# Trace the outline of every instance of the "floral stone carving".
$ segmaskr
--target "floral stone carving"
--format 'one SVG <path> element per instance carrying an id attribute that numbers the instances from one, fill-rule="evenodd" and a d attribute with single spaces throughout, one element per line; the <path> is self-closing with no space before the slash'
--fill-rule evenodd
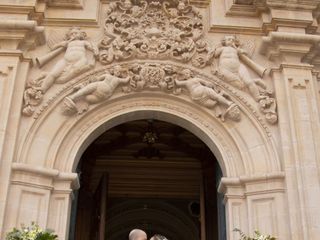
<path id="1" fill-rule="evenodd" d="M 143 90 L 162 91 L 172 94 L 181 94 L 182 88 L 186 89 L 192 100 L 203 106 L 214 110 L 217 117 L 223 121 L 227 118 L 236 121 L 240 121 L 240 109 L 230 98 L 226 93 L 221 90 L 213 83 L 206 81 L 199 77 L 195 77 L 193 72 L 188 69 L 183 69 L 169 65 L 156 64 L 152 63 L 136 64 L 124 67 L 117 65 L 104 74 L 77 86 L 74 89 L 75 92 L 64 98 L 63 111 L 66 114 L 80 114 L 87 110 L 89 105 L 98 103 L 111 97 L 118 86 L 122 84 L 122 91 L 127 94 L 131 92 L 138 92 Z"/>
<path id="2" fill-rule="evenodd" d="M 198 52 L 203 51 L 205 43 L 201 40 L 203 30 L 202 17 L 197 9 L 192 6 L 185 0 L 173 1 L 168 1 L 158 0 L 154 1 L 148 0 L 143 0 L 135 1 L 126 0 L 122 1 L 117 1 L 110 4 L 105 21 L 105 38 L 101 40 L 99 47 L 100 51 L 100 62 L 104 64 L 109 64 L 116 60 L 122 60 L 135 58 L 146 59 L 169 59 L 176 60 L 180 62 L 187 62 L 194 58 Z"/>
<path id="3" fill-rule="evenodd" d="M 73 27 L 66 35 L 64 40 L 54 45 L 51 52 L 44 56 L 36 59 L 39 66 L 41 67 L 48 62 L 61 53 L 65 51 L 63 58 L 59 60 L 49 72 L 42 72 L 38 78 L 34 79 L 28 83 L 28 87 L 24 93 L 24 103 L 23 114 L 30 116 L 34 111 L 34 106 L 40 105 L 44 93 L 54 84 L 64 84 L 76 76 L 88 70 L 93 68 L 95 63 L 94 59 L 90 62 L 88 56 L 87 58 L 86 50 L 92 51 L 95 56 L 98 56 L 98 49 L 88 41 L 86 39 L 86 33 L 77 27 Z"/>
<path id="4" fill-rule="evenodd" d="M 99 45 L 100 53 L 100 62 L 104 64 L 109 64 L 115 61 L 119 61 L 136 58 L 145 59 L 168 59 L 191 64 L 196 67 L 203 68 L 212 64 L 214 74 L 221 79 L 237 88 L 242 90 L 247 89 L 251 95 L 259 105 L 260 110 L 265 116 L 267 121 L 272 124 L 277 123 L 276 102 L 273 96 L 273 92 L 268 89 L 261 79 L 253 79 L 247 70 L 247 66 L 254 70 L 261 78 L 267 70 L 253 62 L 248 56 L 245 50 L 240 47 L 239 40 L 234 36 L 227 36 L 222 40 L 221 45 L 215 48 L 210 48 L 203 37 L 203 28 L 202 17 L 197 9 L 189 5 L 188 1 L 182 0 L 168 2 L 164 0 L 159 0 L 153 1 L 145 0 L 135 1 L 125 0 L 111 3 L 107 12 L 107 17 L 105 20 L 105 37 L 101 41 Z"/>

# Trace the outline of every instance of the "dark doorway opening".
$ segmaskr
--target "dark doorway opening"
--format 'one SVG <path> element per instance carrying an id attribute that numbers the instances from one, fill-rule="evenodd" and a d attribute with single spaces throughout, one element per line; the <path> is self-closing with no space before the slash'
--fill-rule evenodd
<path id="1" fill-rule="evenodd" d="M 222 174 L 216 159 L 212 153 L 202 141 L 187 130 L 176 125 L 167 122 L 149 119 L 128 122 L 117 126 L 107 131 L 97 138 L 85 151 L 78 166 L 81 187 L 75 194 L 75 198 L 73 202 L 69 239 L 82 240 L 127 240 L 130 229 L 139 228 L 145 230 L 149 238 L 156 233 L 166 236 L 170 240 L 225 240 L 225 215 L 222 196 L 216 192 Z"/>

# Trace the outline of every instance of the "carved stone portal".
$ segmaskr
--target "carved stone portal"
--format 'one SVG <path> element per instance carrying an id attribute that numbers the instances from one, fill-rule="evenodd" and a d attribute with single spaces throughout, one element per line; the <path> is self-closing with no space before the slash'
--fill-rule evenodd
<path id="1" fill-rule="evenodd" d="M 187 90 L 188 94 L 192 100 L 202 105 L 215 111 L 215 115 L 223 121 L 228 118 L 234 121 L 240 120 L 240 109 L 230 98 L 228 94 L 218 88 L 218 86 L 199 77 L 195 77 L 193 72 L 188 69 L 183 69 L 169 65 L 148 63 L 144 64 L 135 64 L 124 67 L 118 65 L 110 69 L 103 74 L 75 87 L 74 92 L 64 99 L 63 112 L 68 115 L 77 113 L 80 114 L 87 110 L 89 105 L 98 103 L 110 98 L 118 86 L 122 84 L 122 91 L 127 94 L 144 90 L 158 90 L 166 92 L 170 94 L 181 94 L 182 88 Z"/>
<path id="2" fill-rule="evenodd" d="M 218 44 L 214 47 L 210 47 L 203 35 L 204 28 L 201 13 L 186 0 L 167 1 L 163 0 L 118 0 L 109 4 L 106 14 L 103 36 L 99 38 L 97 46 L 86 40 L 86 33 L 75 27 L 66 34 L 66 39 L 54 45 L 50 43 L 52 52 L 42 57 L 36 59 L 40 67 L 61 53 L 65 51 L 63 58 L 59 60 L 49 72 L 42 72 L 37 79 L 30 80 L 24 94 L 24 104 L 23 113 L 28 116 L 32 115 L 35 107 L 41 103 L 45 92 L 54 84 L 65 84 L 73 78 L 95 67 L 95 60 L 89 61 L 86 51 L 92 51 L 94 55 L 101 64 L 106 65 L 127 60 L 141 59 L 175 61 L 199 68 L 203 68 L 211 66 L 213 74 L 224 82 L 242 91 L 247 91 L 258 104 L 259 109 L 269 123 L 273 124 L 277 122 L 276 101 L 273 96 L 273 92 L 268 89 L 262 79 L 268 70 L 249 58 L 254 49 L 254 45 L 247 41 L 242 44 L 236 36 L 227 36 Z M 239 116 L 237 109 L 228 99 L 225 94 L 210 86 L 205 85 L 201 78 L 194 77 L 185 71 L 184 81 L 175 79 L 175 72 L 170 65 L 158 67 L 152 66 L 131 65 L 124 75 L 117 72 L 117 68 L 113 69 L 114 73 L 107 72 L 86 86 L 79 86 L 80 90 L 65 100 L 65 107 L 71 111 L 81 112 L 75 102 L 84 97 L 86 103 L 82 109 L 87 109 L 86 104 L 91 104 L 109 98 L 118 85 L 130 82 L 130 87 L 124 86 L 127 91 L 135 91 L 159 89 L 166 92 L 177 94 L 180 88 L 185 88 L 193 100 L 206 107 L 212 107 L 218 103 L 228 109 L 227 113 L 234 121 Z M 261 77 L 256 79 L 251 77 L 247 66 Z M 220 114 L 223 119 L 224 114 Z"/>

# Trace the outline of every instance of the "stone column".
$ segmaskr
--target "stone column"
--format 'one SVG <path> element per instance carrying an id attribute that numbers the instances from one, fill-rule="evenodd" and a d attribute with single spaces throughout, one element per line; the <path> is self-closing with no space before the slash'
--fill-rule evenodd
<path id="1" fill-rule="evenodd" d="M 236 232 L 233 231 L 236 227 L 246 233 L 251 234 L 256 230 L 276 236 L 277 236 L 277 239 L 283 240 L 290 239 L 287 226 L 287 212 L 284 206 L 285 200 L 285 192 L 284 173 L 274 173 L 272 174 L 268 174 L 256 176 L 235 178 L 222 178 L 219 187 L 219 192 L 224 193 L 224 196 L 226 208 L 227 230 L 227 240 L 238 240 L 240 235 Z"/>
<path id="2" fill-rule="evenodd" d="M 273 60 L 275 56 L 282 60 L 277 68 L 272 70 L 279 115 L 279 128 L 281 139 L 282 155 L 284 170 L 286 174 L 286 182 L 289 216 L 291 235 L 290 239 L 297 240 L 317 239 L 320 235 L 320 210 L 319 206 L 320 198 L 320 164 L 319 160 L 320 152 L 320 127 L 318 95 L 317 83 L 315 81 L 313 66 L 308 63 L 318 54 L 317 47 L 320 42 L 320 36 L 299 33 L 277 32 L 273 32 L 263 39 L 263 52 Z"/>
<path id="3" fill-rule="evenodd" d="M 43 42 L 44 38 L 44 28 L 37 26 L 37 22 L 32 20 L 13 20 L 9 18 L 0 20 L 0 85 L 0 237 L 4 235 L 2 228 L 5 216 L 4 214 L 6 206 L 11 167 L 16 149 L 16 138 L 18 131 L 19 122 L 21 118 L 21 112 L 24 87 L 28 70 L 31 63 L 31 59 L 25 57 L 22 49 L 27 49 Z"/>
<path id="4" fill-rule="evenodd" d="M 79 188 L 79 184 L 78 175 L 75 173 L 59 173 L 55 179 L 53 185 L 53 189 L 51 193 L 50 199 L 49 210 L 49 215 L 47 223 L 47 228 L 54 229 L 58 236 L 59 236 L 59 240 L 64 240 L 68 239 L 70 221 L 71 205 L 74 196 L 72 191 Z"/>

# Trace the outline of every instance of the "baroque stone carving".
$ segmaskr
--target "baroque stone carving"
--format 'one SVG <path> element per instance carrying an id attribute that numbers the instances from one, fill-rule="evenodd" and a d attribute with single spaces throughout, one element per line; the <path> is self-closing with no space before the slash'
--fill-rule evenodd
<path id="1" fill-rule="evenodd" d="M 158 90 L 173 94 L 181 94 L 183 88 L 187 90 L 192 100 L 206 107 L 214 110 L 217 117 L 223 121 L 227 118 L 236 121 L 240 121 L 240 109 L 230 98 L 226 93 L 221 90 L 214 84 L 204 80 L 199 77 L 195 77 L 193 72 L 188 69 L 183 69 L 170 65 L 165 65 L 154 63 L 147 63 L 143 64 L 134 64 L 124 67 L 118 65 L 114 67 L 108 72 L 77 86 L 74 90 L 75 92 L 64 98 L 63 111 L 66 114 L 72 114 L 76 113 L 80 114 L 87 110 L 90 104 L 95 104 L 111 97 L 113 93 L 120 84 L 122 84 L 122 91 L 127 94 L 131 92 L 138 92 L 144 90 Z"/>
<path id="2" fill-rule="evenodd" d="M 113 67 L 112 75 L 108 72 L 98 77 L 91 82 L 86 85 L 80 85 L 75 88 L 75 92 L 64 99 L 65 112 L 73 113 L 77 112 L 80 113 L 88 108 L 87 104 L 95 104 L 107 99 L 111 97 L 114 91 L 118 86 L 120 84 L 129 83 L 129 77 L 121 78 L 122 74 L 122 70 L 120 66 Z M 82 98 L 86 105 L 81 108 L 77 107 L 75 101 Z"/>
<path id="3" fill-rule="evenodd" d="M 100 53 L 100 62 L 104 64 L 109 64 L 113 62 L 135 58 L 162 59 L 169 59 L 186 63 L 190 62 L 194 67 L 203 68 L 212 64 L 214 74 L 221 79 L 226 82 L 241 90 L 247 89 L 258 104 L 261 111 L 265 116 L 267 121 L 272 124 L 277 122 L 276 103 L 272 91 L 268 90 L 266 86 L 261 79 L 253 79 L 250 75 L 245 64 L 262 77 L 266 71 L 266 69 L 253 62 L 244 49 L 240 47 L 239 40 L 234 36 L 227 36 L 222 40 L 221 46 L 211 49 L 203 37 L 203 30 L 202 17 L 197 9 L 189 5 L 188 1 L 183 0 L 166 2 L 161 0 L 153 1 L 145 0 L 137 1 L 125 0 L 111 3 L 107 11 L 108 16 L 105 20 L 105 36 L 101 41 L 99 45 Z"/>
<path id="4" fill-rule="evenodd" d="M 212 67 L 213 74 L 226 83 L 240 90 L 247 90 L 257 103 L 261 113 L 265 115 L 266 120 L 272 124 L 277 122 L 276 102 L 272 92 L 266 86 L 262 79 L 267 70 L 251 60 L 246 48 L 253 51 L 253 44 L 240 43 L 239 39 L 235 36 L 226 36 L 217 47 L 211 48 L 203 37 L 204 28 L 199 10 L 189 4 L 188 0 L 177 0 L 173 1 L 159 0 L 118 0 L 110 3 L 106 12 L 107 16 L 104 23 L 104 32 L 103 37 L 99 39 L 98 47 L 86 40 L 86 34 L 78 28 L 72 28 L 66 35 L 66 39 L 53 46 L 50 53 L 37 59 L 38 65 L 41 67 L 53 58 L 63 52 L 65 53 L 62 59 L 58 61 L 50 71 L 41 73 L 39 77 L 29 82 L 24 93 L 24 104 L 23 113 L 28 116 L 32 115 L 35 107 L 41 103 L 45 92 L 54 84 L 64 84 L 76 76 L 94 67 L 95 60 L 89 61 L 86 51 L 90 50 L 99 61 L 105 65 L 126 60 L 139 59 L 173 60 L 181 63 L 190 64 L 198 68 Z M 224 98 L 224 93 L 220 93 L 217 89 L 205 90 L 209 86 L 203 85 L 199 78 L 189 77 L 184 83 L 176 82 L 175 75 L 169 65 L 158 68 L 151 66 L 132 65 L 127 71 L 129 78 L 130 85 L 123 87 L 123 91 L 140 91 L 144 89 L 158 89 L 170 93 L 178 94 L 182 89 L 176 86 L 179 84 L 188 91 L 192 99 L 197 99 L 192 96 L 195 92 L 190 86 L 202 91 L 210 101 L 216 101 L 218 97 L 215 93 Z M 66 100 L 65 106 L 69 100 L 69 110 L 80 112 L 74 103 L 85 94 L 89 94 L 89 85 L 83 90 Z M 94 86 L 105 85 L 111 77 L 123 78 L 116 74 L 106 73 L 105 79 L 95 80 L 96 84 L 90 84 L 90 90 L 95 95 Z M 238 115 L 235 107 L 230 105 L 227 97 L 225 101 L 219 102 L 229 109 L 226 113 L 235 120 Z M 250 76 L 248 66 L 261 77 L 256 79 Z M 115 88 L 101 97 L 103 99 L 109 98 Z M 203 106 L 209 105 L 204 101 L 200 102 Z M 91 104 L 90 100 L 86 103 Z"/>
<path id="5" fill-rule="evenodd" d="M 94 67 L 95 62 L 94 59 L 90 62 L 85 50 L 91 50 L 96 58 L 99 53 L 97 48 L 86 39 L 86 33 L 77 27 L 72 27 L 66 35 L 66 39 L 54 45 L 51 50 L 47 55 L 36 59 L 39 66 L 41 67 L 58 55 L 63 52 L 65 52 L 63 58 L 59 60 L 49 72 L 42 72 L 38 78 L 34 79 L 28 83 L 28 87 L 24 93 L 24 105 L 23 114 L 30 116 L 34 111 L 34 106 L 40 105 L 44 93 L 54 84 L 63 84 L 78 75 Z"/>
<path id="6" fill-rule="evenodd" d="M 213 49 L 209 54 L 209 59 L 213 59 L 211 61 L 213 73 L 224 81 L 237 88 L 242 90 L 246 88 L 259 105 L 261 112 L 265 114 L 266 119 L 269 123 L 273 124 L 277 122 L 276 103 L 275 99 L 273 97 L 273 91 L 268 90 L 261 78 L 253 79 L 250 75 L 245 65 L 241 63 L 241 61 L 247 65 L 261 77 L 266 73 L 266 69 L 253 62 L 248 56 L 248 54 L 246 50 L 240 47 L 239 40 L 234 36 L 225 36 L 221 43 L 221 45 Z"/>
<path id="7" fill-rule="evenodd" d="M 194 77 L 192 72 L 188 69 L 184 69 L 182 72 L 183 76 L 183 80 L 174 80 L 177 86 L 185 87 L 189 92 L 191 99 L 200 104 L 208 108 L 214 108 L 219 103 L 227 108 L 224 112 L 221 113 L 219 117 L 224 121 L 225 116 L 226 116 L 235 121 L 240 120 L 240 111 L 237 105 L 229 99 L 227 94 L 222 91 L 217 91 L 215 86 L 211 83 L 209 83 L 198 77 Z"/>
<path id="8" fill-rule="evenodd" d="M 146 59 L 167 59 L 176 60 L 180 62 L 188 62 L 192 59 L 196 63 L 197 54 L 203 51 L 206 44 L 201 39 L 203 31 L 202 17 L 197 9 L 189 4 L 187 0 L 171 1 L 156 0 L 158 1 L 142 0 L 137 1 L 125 0 L 111 3 L 107 12 L 107 17 L 105 20 L 105 36 L 101 41 L 99 45 L 100 53 L 100 62 L 104 64 L 109 64 L 116 60 L 122 60 L 135 58 Z"/>

